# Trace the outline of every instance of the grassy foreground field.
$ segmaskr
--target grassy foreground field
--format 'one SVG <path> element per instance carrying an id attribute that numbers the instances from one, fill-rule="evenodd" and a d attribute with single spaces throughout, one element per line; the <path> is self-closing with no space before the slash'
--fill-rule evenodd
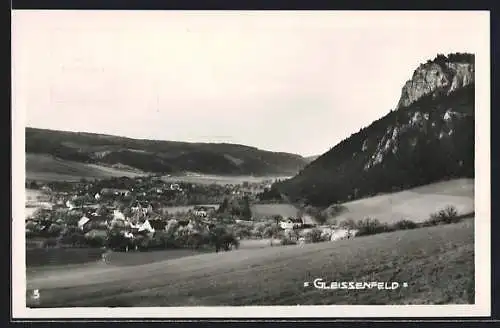
<path id="1" fill-rule="evenodd" d="M 340 221 L 348 219 L 360 220 L 369 217 L 378 219 L 381 223 L 392 223 L 404 219 L 420 222 L 427 220 L 431 214 L 443 209 L 449 205 L 454 206 L 460 215 L 474 212 L 474 179 L 457 179 L 427 185 L 399 192 L 362 199 L 342 204 L 345 210 L 339 215 L 334 218 Z"/>
<path id="2" fill-rule="evenodd" d="M 50 265 L 61 265 L 86 263 L 96 261 L 101 258 L 101 254 L 105 251 L 97 248 L 35 248 L 26 250 L 26 265 L 28 268 L 43 267 Z"/>
<path id="3" fill-rule="evenodd" d="M 88 164 L 64 160 L 58 159 L 48 155 L 33 154 L 27 153 L 26 156 L 26 178 L 41 181 L 77 181 L 83 178 L 88 178 L 92 179 L 97 178 L 103 178 L 127 176 L 132 177 L 138 176 L 142 174 L 141 172 L 104 166 L 93 164 Z"/>
<path id="4" fill-rule="evenodd" d="M 95 266 L 71 270 L 49 271 L 42 276 L 27 274 L 27 290 L 40 289 L 41 297 L 37 306 L 47 307 L 102 306 L 164 306 L 277 305 L 374 304 L 453 304 L 474 302 L 474 224 L 471 218 L 460 223 L 448 225 L 382 234 L 329 243 L 310 244 L 302 246 L 271 247 L 196 255 L 137 266 Z M 393 290 L 322 290 L 304 286 L 304 282 L 311 282 L 316 278 L 323 278 L 327 281 L 385 281 L 407 282 L 409 287 Z M 35 305 L 28 299 L 28 306 Z"/>

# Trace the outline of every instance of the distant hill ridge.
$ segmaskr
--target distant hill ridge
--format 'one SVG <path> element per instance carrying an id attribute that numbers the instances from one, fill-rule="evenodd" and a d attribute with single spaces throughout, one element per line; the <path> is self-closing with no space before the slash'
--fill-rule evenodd
<path id="1" fill-rule="evenodd" d="M 277 189 L 292 201 L 319 206 L 324 206 L 361 197 L 408 188 L 451 178 L 474 178 L 474 98 L 475 94 L 474 71 L 474 54 L 455 53 L 447 56 L 440 55 L 417 68 L 412 77 L 403 87 L 401 96 L 396 109 L 344 140 L 309 164 L 293 178 L 276 185 Z"/>
<path id="2" fill-rule="evenodd" d="M 84 132 L 71 132 L 42 129 L 26 127 L 26 152 L 36 154 L 46 154 L 62 159 L 85 163 L 101 164 L 121 164 L 147 172 L 164 173 L 198 172 L 208 174 L 243 175 L 264 175 L 279 174 L 294 175 L 307 164 L 307 160 L 299 155 L 282 152 L 273 152 L 242 145 L 225 143 L 195 143 L 172 141 L 134 139 L 130 138 Z"/>

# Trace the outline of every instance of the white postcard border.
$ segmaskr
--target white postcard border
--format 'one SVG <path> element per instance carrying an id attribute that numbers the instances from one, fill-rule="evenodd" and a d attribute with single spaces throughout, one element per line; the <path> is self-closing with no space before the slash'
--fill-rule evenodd
<path id="1" fill-rule="evenodd" d="M 69 308 L 31 309 L 26 307 L 25 237 L 24 230 L 25 174 L 25 125 L 26 105 L 21 97 L 15 96 L 19 93 L 13 80 L 12 89 L 12 215 L 12 314 L 14 319 L 44 318 L 48 319 L 63 318 L 216 318 L 306 318 L 321 317 L 335 318 L 358 317 L 374 318 L 379 317 L 444 317 L 489 316 L 491 304 L 490 219 L 490 55 L 490 16 L 488 11 L 475 12 L 484 16 L 483 27 L 476 26 L 481 33 L 477 35 L 478 52 L 476 54 L 476 87 L 475 92 L 476 114 L 475 197 L 475 270 L 476 274 L 475 285 L 476 305 L 411 305 L 401 306 L 397 305 L 297 306 L 252 306 L 230 307 L 162 307 L 136 308 Z M 15 55 L 13 52 L 13 76 L 15 71 Z M 378 15 L 382 13 L 378 12 L 369 14 Z"/>

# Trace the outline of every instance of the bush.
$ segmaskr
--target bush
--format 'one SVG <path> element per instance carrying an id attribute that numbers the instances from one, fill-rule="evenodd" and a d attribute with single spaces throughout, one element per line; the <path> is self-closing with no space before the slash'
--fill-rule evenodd
<path id="1" fill-rule="evenodd" d="M 274 225 L 270 225 L 270 226 L 265 227 L 264 231 L 262 233 L 262 237 L 265 238 L 269 238 L 277 235 L 279 231 L 280 230 L 278 226 Z"/>
<path id="2" fill-rule="evenodd" d="M 318 212 L 315 216 L 316 221 L 320 224 L 322 224 L 326 223 L 326 222 L 328 218 L 328 217 L 325 213 L 321 212 Z"/>
<path id="3" fill-rule="evenodd" d="M 293 240 L 290 238 L 286 236 L 284 236 L 280 239 L 281 245 L 295 245 L 298 243 L 294 240 Z"/>
<path id="4" fill-rule="evenodd" d="M 131 241 L 118 231 L 112 231 L 108 234 L 106 242 L 106 246 L 114 250 L 121 250 L 126 249 L 127 246 L 131 247 Z"/>
<path id="5" fill-rule="evenodd" d="M 251 227 L 247 226 L 239 225 L 234 228 L 234 232 L 235 236 L 242 239 L 247 238 L 249 238 L 251 235 Z"/>
<path id="6" fill-rule="evenodd" d="M 57 246 L 57 239 L 55 238 L 49 238 L 45 240 L 43 244 L 45 248 L 46 247 L 53 247 Z"/>
<path id="7" fill-rule="evenodd" d="M 418 227 L 418 225 L 414 222 L 413 221 L 404 219 L 393 224 L 392 226 L 393 230 L 401 230 L 414 229 Z"/>
<path id="8" fill-rule="evenodd" d="M 386 224 L 381 224 L 378 219 L 367 218 L 363 220 L 359 220 L 357 224 L 356 223 L 356 228 L 358 231 L 357 236 L 363 236 L 376 234 L 386 232 L 388 232 L 394 230 Z"/>
<path id="9" fill-rule="evenodd" d="M 59 236 L 62 231 L 62 227 L 59 225 L 52 223 L 54 224 L 51 224 L 47 231 L 47 235 L 51 237 L 55 237 Z"/>
<path id="10" fill-rule="evenodd" d="M 64 245 L 79 246 L 83 246 L 87 244 L 86 239 L 82 231 L 76 228 L 66 228 L 61 234 L 59 238 L 59 243 Z"/>
<path id="11" fill-rule="evenodd" d="M 460 218 L 458 217 L 458 213 L 455 207 L 451 206 L 447 206 L 446 208 L 441 210 L 436 213 L 431 214 L 430 219 L 426 221 L 424 225 L 428 226 L 444 224 L 456 223 L 456 222 L 460 221 Z"/>
<path id="12" fill-rule="evenodd" d="M 104 237 L 100 236 L 91 236 L 93 237 L 86 238 L 86 240 L 87 244 L 91 247 L 102 247 L 106 245 L 106 240 Z"/>
<path id="13" fill-rule="evenodd" d="M 340 229 L 341 228 L 348 229 L 355 229 L 357 228 L 357 224 L 356 223 L 353 219 L 348 219 L 343 221 L 342 220 L 339 224 Z"/>
<path id="14" fill-rule="evenodd" d="M 233 234 L 225 229 L 227 228 L 220 226 L 211 229 L 208 239 L 209 238 L 211 246 L 215 246 L 216 252 L 222 250 L 229 251 L 233 246 L 237 249 L 240 245 L 239 241 L 234 234 Z"/>
<path id="15" fill-rule="evenodd" d="M 306 240 L 313 243 L 316 243 L 324 241 L 322 237 L 322 232 L 320 229 L 314 228 L 307 232 L 304 237 L 305 237 Z"/>

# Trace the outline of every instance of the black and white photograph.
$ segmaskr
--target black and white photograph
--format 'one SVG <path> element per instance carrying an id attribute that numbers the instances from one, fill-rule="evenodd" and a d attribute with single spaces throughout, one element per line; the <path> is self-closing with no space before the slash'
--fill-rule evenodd
<path id="1" fill-rule="evenodd" d="M 13 314 L 31 318 L 306 317 L 490 316 L 490 17 L 487 11 L 188 11 L 13 10 L 12 15 L 12 88 L 13 174 L 12 262 Z"/>

